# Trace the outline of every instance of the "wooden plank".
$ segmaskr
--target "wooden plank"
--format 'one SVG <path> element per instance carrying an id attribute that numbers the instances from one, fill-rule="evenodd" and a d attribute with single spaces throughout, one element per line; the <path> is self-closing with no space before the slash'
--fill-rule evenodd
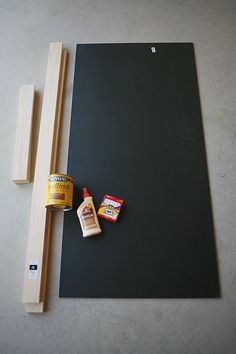
<path id="1" fill-rule="evenodd" d="M 44 310 L 44 305 L 46 294 L 46 285 L 47 277 L 48 261 L 50 240 L 52 213 L 48 209 L 47 214 L 45 232 L 44 250 L 43 254 L 44 254 L 42 271 L 42 275 L 40 297 L 40 303 L 36 304 L 29 303 L 25 305 L 26 312 L 38 313 L 42 313 Z M 62 106 L 63 96 L 63 91 L 65 79 L 66 64 L 67 58 L 67 51 L 63 49 L 62 59 L 60 79 L 59 88 L 56 118 L 54 133 L 54 141 L 52 154 L 51 159 L 51 164 L 50 173 L 55 173 L 56 171 L 57 152 L 58 148 L 58 142 L 60 127 L 60 122 Z"/>
<path id="2" fill-rule="evenodd" d="M 44 311 L 44 303 L 42 302 L 38 303 L 33 303 L 25 304 L 25 311 L 31 313 L 43 313 Z"/>
<path id="3" fill-rule="evenodd" d="M 33 118 L 33 108 L 34 104 L 35 90 L 34 85 L 21 85 L 20 89 L 17 120 L 13 160 L 12 176 L 12 180 L 16 183 L 30 183 L 30 171 L 31 149 L 32 124 Z"/>
<path id="4" fill-rule="evenodd" d="M 23 292 L 23 303 L 39 304 L 41 301 L 41 284 L 42 280 L 44 255 L 47 211 L 45 207 L 45 197 L 48 175 L 50 174 L 55 133 L 54 131 L 57 124 L 58 115 L 57 110 L 62 58 L 63 49 L 62 48 L 62 43 L 50 43 L 45 86 L 43 101 L 40 127 L 37 153 L 31 209 L 29 224 L 29 230 L 25 269 Z"/>
<path id="5" fill-rule="evenodd" d="M 56 173 L 56 167 L 57 157 L 58 145 L 60 126 L 61 111 L 62 109 L 63 91 L 65 78 L 65 74 L 67 55 L 67 51 L 63 50 L 62 62 L 61 71 L 61 76 L 59 90 L 57 110 L 57 124 L 54 131 L 54 142 L 52 155 L 51 164 L 50 174 L 55 173 Z M 53 213 L 54 212 L 48 212 L 48 217 L 46 225 L 46 232 L 45 236 L 46 242 L 45 241 L 44 261 L 43 274 L 41 290 L 41 301 L 45 301 L 46 289 L 46 281 L 48 262 L 48 256 L 50 240 L 51 224 L 51 220 Z"/>

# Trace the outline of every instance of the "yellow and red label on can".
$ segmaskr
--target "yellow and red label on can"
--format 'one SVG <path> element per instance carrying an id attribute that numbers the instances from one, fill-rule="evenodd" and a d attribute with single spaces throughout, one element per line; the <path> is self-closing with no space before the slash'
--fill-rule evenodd
<path id="1" fill-rule="evenodd" d="M 46 207 L 52 210 L 56 210 L 67 211 L 72 209 L 73 197 L 73 192 L 74 178 L 71 176 L 63 174 L 51 174 L 48 178 L 46 197 Z"/>

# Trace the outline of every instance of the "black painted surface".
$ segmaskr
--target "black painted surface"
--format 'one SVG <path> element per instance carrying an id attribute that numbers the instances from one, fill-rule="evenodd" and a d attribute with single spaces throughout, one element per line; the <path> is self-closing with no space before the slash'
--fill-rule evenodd
<path id="1" fill-rule="evenodd" d="M 163 297 L 173 298 L 210 297 L 220 297 L 213 225 L 206 160 L 193 45 L 189 43 L 121 44 L 78 45 L 77 49 L 73 98 L 68 168 L 68 174 L 75 176 L 75 187 L 74 210 L 65 214 L 61 270 L 60 297 L 144 298 Z M 103 234 L 90 238 L 83 238 L 76 210 L 81 201 L 81 188 L 87 186 L 93 196 L 97 209 L 105 193 L 125 199 L 125 205 L 116 224 L 100 219 Z M 151 46 L 156 47 L 156 53 L 152 53 Z"/>

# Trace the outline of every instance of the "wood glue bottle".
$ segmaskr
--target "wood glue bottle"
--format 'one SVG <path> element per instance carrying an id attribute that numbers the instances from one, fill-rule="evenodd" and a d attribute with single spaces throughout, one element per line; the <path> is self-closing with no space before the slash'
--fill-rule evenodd
<path id="1" fill-rule="evenodd" d="M 78 218 L 79 218 L 83 234 L 84 237 L 96 235 L 102 232 L 101 231 L 97 216 L 93 202 L 93 199 L 86 188 L 83 188 L 83 196 L 84 200 L 78 208 L 77 211 Z"/>

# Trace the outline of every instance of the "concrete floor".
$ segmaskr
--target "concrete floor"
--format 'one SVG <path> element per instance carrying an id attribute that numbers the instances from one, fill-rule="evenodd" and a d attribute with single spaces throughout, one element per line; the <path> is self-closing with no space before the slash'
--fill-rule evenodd
<path id="1" fill-rule="evenodd" d="M 228 0 L 158 0 L 46 0 L 42 1 L 0 0 L 0 37 L 1 41 L 0 62 L 0 113 L 1 124 L 0 129 L 1 221 L 0 272 L 0 354 L 57 353 L 105 354 L 130 353 L 232 354 L 236 353 L 236 164 L 236 2 Z M 45 75 L 49 41 L 62 41 L 69 52 L 69 60 L 64 115 L 58 171 L 66 171 L 74 59 L 76 43 L 112 42 L 194 41 L 195 47 L 209 167 L 222 291 L 222 299 L 213 300 L 120 300 L 58 299 L 59 277 L 63 216 L 56 214 L 51 245 L 48 292 L 48 311 L 41 315 L 26 314 L 21 302 L 23 274 L 32 185 L 16 186 L 10 179 L 19 85 L 26 83 L 35 83 L 38 92 L 35 128 L 37 134 Z"/>

